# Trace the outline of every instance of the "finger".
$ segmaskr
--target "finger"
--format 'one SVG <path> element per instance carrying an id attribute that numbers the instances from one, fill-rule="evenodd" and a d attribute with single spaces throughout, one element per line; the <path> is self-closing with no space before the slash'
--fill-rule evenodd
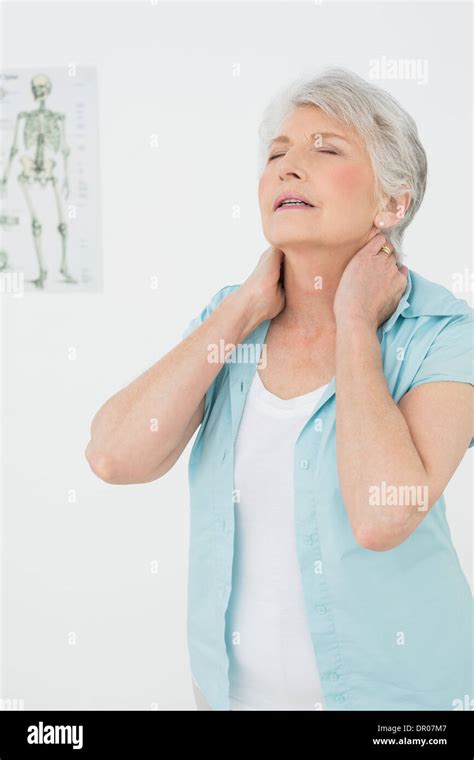
<path id="1" fill-rule="evenodd" d="M 390 243 L 386 241 L 380 247 L 376 252 L 376 256 L 384 256 L 387 261 L 391 260 L 395 267 L 398 267 L 398 263 L 396 257 L 396 253 L 394 247 Z"/>

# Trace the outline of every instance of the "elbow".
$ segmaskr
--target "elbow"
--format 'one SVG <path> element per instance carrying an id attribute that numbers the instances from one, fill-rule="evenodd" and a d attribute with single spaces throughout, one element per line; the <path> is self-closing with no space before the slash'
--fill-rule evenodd
<path id="1" fill-rule="evenodd" d="M 396 548 L 406 541 L 412 534 L 434 503 L 434 495 L 421 506 L 417 507 L 415 511 L 410 507 L 396 515 L 390 516 L 386 515 L 377 523 L 371 523 L 367 522 L 357 525 L 352 524 L 352 530 L 356 541 L 361 547 L 372 551 L 383 552 Z"/>
<path id="2" fill-rule="evenodd" d="M 90 441 L 85 451 L 85 457 L 93 473 L 100 479 L 109 484 L 117 484 L 115 469 L 110 459 L 102 453 L 95 452 L 92 445 L 92 441 Z"/>
<path id="3" fill-rule="evenodd" d="M 131 469 L 129 464 L 125 467 L 109 456 L 100 451 L 95 451 L 91 440 L 85 451 L 85 457 L 93 473 L 100 479 L 108 484 L 115 485 L 145 484 L 158 479 L 168 472 L 174 463 L 177 457 L 165 459 L 162 463 L 155 464 L 154 468 L 151 472 L 135 466 Z"/>
<path id="4" fill-rule="evenodd" d="M 387 551 L 397 547 L 406 539 L 407 535 L 402 535 L 396 530 L 389 533 L 372 526 L 361 526 L 353 530 L 354 536 L 356 541 L 359 546 L 370 551 L 381 552 Z"/>

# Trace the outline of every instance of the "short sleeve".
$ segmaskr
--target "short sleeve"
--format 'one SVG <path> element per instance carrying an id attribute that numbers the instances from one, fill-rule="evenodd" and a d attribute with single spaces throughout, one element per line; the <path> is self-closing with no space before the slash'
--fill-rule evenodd
<path id="1" fill-rule="evenodd" d="M 424 383 L 438 381 L 456 381 L 474 385 L 474 310 L 470 309 L 468 313 L 454 316 L 437 334 L 414 377 L 410 385 L 410 390 Z M 474 436 L 470 442 L 469 447 L 474 446 Z"/>
<path id="2" fill-rule="evenodd" d="M 183 340 L 202 324 L 217 307 L 228 294 L 239 287 L 241 285 L 229 285 L 223 287 L 216 293 L 212 297 L 206 306 L 202 309 L 200 313 L 192 319 L 182 333 L 181 337 Z"/>

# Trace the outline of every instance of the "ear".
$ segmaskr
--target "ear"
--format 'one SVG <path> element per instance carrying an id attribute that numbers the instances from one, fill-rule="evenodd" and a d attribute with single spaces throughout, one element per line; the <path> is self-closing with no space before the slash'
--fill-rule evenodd
<path id="1" fill-rule="evenodd" d="M 405 193 L 396 197 L 391 197 L 385 208 L 379 212 L 378 216 L 382 217 L 384 222 L 383 229 L 386 229 L 396 225 L 403 219 L 411 202 L 410 194 L 407 190 Z"/>

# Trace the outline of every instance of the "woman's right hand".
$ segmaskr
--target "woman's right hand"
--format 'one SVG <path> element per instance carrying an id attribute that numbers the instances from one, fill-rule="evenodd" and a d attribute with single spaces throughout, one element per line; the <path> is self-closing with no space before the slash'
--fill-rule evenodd
<path id="1" fill-rule="evenodd" d="M 284 254 L 282 250 L 270 245 L 261 255 L 254 270 L 242 285 L 238 292 L 248 299 L 248 302 L 255 311 L 254 315 L 258 323 L 273 318 L 282 311 L 285 305 L 285 296 L 283 284 Z"/>

